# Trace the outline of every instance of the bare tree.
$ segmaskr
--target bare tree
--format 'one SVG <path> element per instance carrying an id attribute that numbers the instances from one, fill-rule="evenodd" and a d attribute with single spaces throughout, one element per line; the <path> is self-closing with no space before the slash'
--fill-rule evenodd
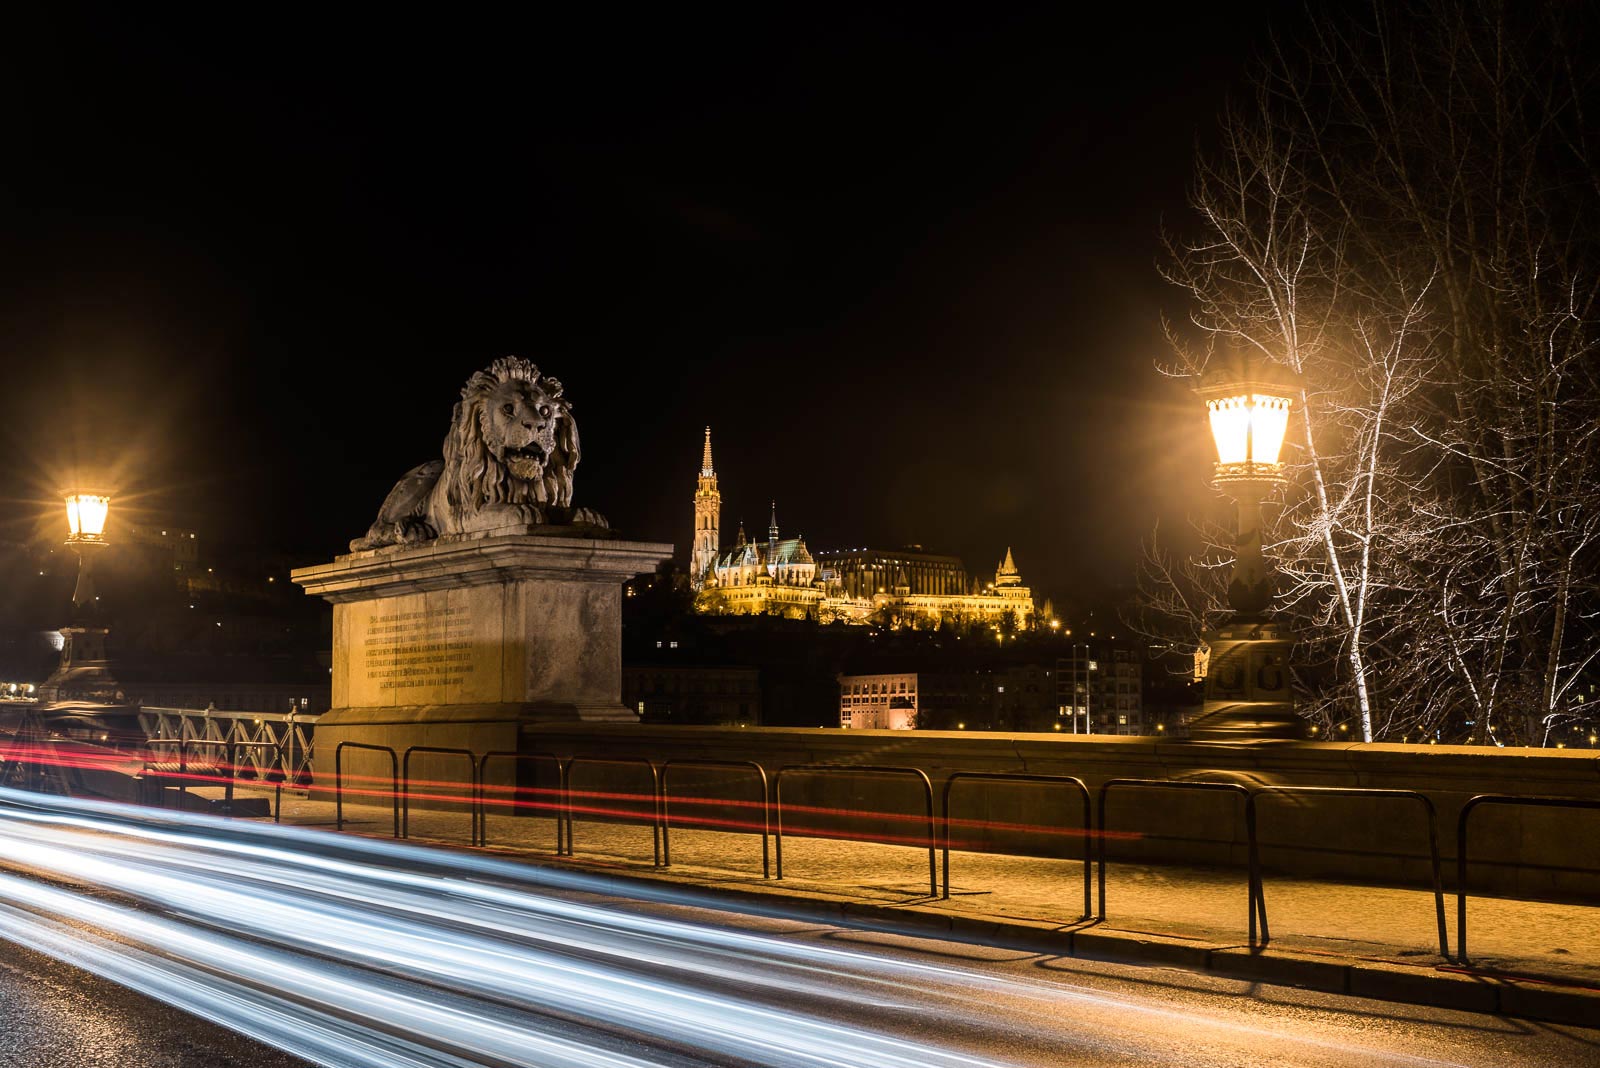
<path id="1" fill-rule="evenodd" d="M 1225 113 L 1217 148 L 1200 153 L 1191 201 L 1199 224 L 1190 236 L 1169 239 L 1168 277 L 1191 298 L 1188 327 L 1170 330 L 1176 354 L 1167 373 L 1198 374 L 1218 345 L 1244 348 L 1293 369 L 1302 383 L 1290 488 L 1270 546 L 1287 578 L 1278 606 L 1299 621 L 1308 659 L 1334 666 L 1311 696 L 1313 708 L 1353 710 L 1367 739 L 1398 734 L 1549 745 L 1555 727 L 1582 723 L 1581 688 L 1597 668 L 1597 548 L 1600 544 L 1600 379 L 1595 360 L 1600 190 L 1589 123 L 1597 68 L 1585 59 L 1597 18 L 1585 7 L 1538 1 L 1514 7 L 1484 2 L 1375 4 L 1361 17 L 1315 16 L 1303 46 L 1277 48 L 1262 62 L 1248 103 Z M 1152 591 L 1184 571 L 1176 564 L 1143 575 Z"/>

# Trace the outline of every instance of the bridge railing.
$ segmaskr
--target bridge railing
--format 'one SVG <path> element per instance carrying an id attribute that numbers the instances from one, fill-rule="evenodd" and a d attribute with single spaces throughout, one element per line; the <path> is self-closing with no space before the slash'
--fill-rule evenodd
<path id="1" fill-rule="evenodd" d="M 303 787 L 313 784 L 314 732 L 319 715 L 294 712 L 278 713 L 145 706 L 138 709 L 137 718 L 147 746 L 154 748 L 187 742 L 210 747 L 213 743 L 231 744 L 236 755 L 217 771 L 234 779 Z"/>

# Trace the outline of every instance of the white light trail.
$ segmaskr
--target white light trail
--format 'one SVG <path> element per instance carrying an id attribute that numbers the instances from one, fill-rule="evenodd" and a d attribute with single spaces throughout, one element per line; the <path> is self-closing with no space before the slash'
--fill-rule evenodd
<path id="1" fill-rule="evenodd" d="M 725 953 L 697 959 L 692 944 L 672 941 L 695 926 L 548 899 L 538 895 L 287 850 L 264 827 L 160 816 L 167 828 L 142 835 L 77 803 L 29 796 L 27 809 L 3 809 L 0 852 L 14 866 L 127 897 L 140 907 L 113 904 L 16 876 L 0 875 L 0 935 L 69 961 L 312 1060 L 338 1065 L 499 1063 L 624 1068 L 664 1062 L 632 1057 L 616 1046 L 661 1045 L 669 1063 L 752 1063 L 800 1068 L 989 1068 L 998 1062 L 831 1021 L 826 1015 L 761 1004 L 738 993 L 752 987 L 826 1001 L 840 992 L 819 975 L 773 979 L 759 961 Z M 57 918 L 88 926 L 129 946 L 67 933 Z M 306 1039 L 296 1005 L 317 1014 L 319 1043 Z M 344 847 L 351 840 L 311 834 L 320 849 Z M 438 855 L 411 848 L 409 864 L 437 862 Z M 434 991 L 442 989 L 472 1007 L 442 1003 Z"/>
<path id="2" fill-rule="evenodd" d="M 932 1010 L 943 1028 L 990 1028 L 999 998 L 1036 1034 L 1055 1035 L 1074 1011 L 1109 1012 L 1247 1037 L 1251 1029 L 1139 999 L 1107 995 L 1060 980 L 1037 980 L 651 915 L 640 899 L 672 905 L 704 904 L 675 890 L 463 853 L 301 829 L 0 790 L 0 861 L 61 885 L 0 874 L 0 937 L 49 954 L 314 1062 L 346 1068 L 467 1068 L 472 1065 L 537 1065 L 541 1068 L 643 1068 L 647 1065 L 759 1065 L 763 1068 L 997 1068 L 1000 1062 L 928 1039 L 899 1037 Z M 1077 1039 L 1105 1054 L 1133 1054 L 1132 1034 Z M 1441 1064 L 1421 1058 L 1389 1055 L 1383 1063 Z M 838 1022 L 862 1017 L 864 1008 L 880 1029 Z M 1344 1049 L 1307 1038 L 1306 1046 Z"/>

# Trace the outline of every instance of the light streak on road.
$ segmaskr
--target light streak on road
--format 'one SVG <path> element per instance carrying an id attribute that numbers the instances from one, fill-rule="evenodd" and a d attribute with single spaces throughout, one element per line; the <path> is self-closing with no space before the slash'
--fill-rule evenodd
<path id="1" fill-rule="evenodd" d="M 1002 1063 L 973 1044 L 939 1041 L 915 1024 L 933 1012 L 937 1033 L 980 1032 L 1000 1000 L 1015 1005 L 1010 1023 L 1054 1035 L 1075 1012 L 1090 1010 L 1163 1018 L 1163 1026 L 1219 1029 L 1214 1020 L 1137 999 L 1110 997 L 1066 982 L 1028 979 L 653 915 L 637 903 L 695 904 L 677 891 L 461 853 L 291 828 L 0 790 L 0 858 L 29 877 L 0 874 L 0 936 L 96 973 L 310 1060 L 339 1067 L 537 1065 L 543 1068 L 641 1068 L 646 1065 L 759 1065 L 774 1068 L 985 1068 Z M 1130 1053 L 1129 1041 L 1113 1036 L 1079 1043 Z M 1339 1059 L 1339 1045 L 1306 1038 L 1308 1051 Z M 1399 1054 L 1375 1058 L 1381 1063 L 1446 1064 Z M 595 894 L 616 896 L 616 904 L 593 904 Z M 1250 1030 L 1233 1024 L 1227 1030 L 1246 1041 Z"/>

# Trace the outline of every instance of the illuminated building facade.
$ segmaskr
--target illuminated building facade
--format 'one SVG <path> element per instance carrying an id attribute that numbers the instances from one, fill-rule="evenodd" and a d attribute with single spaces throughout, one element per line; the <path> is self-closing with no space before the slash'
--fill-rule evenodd
<path id="1" fill-rule="evenodd" d="M 724 551 L 719 546 L 721 499 L 714 470 L 708 426 L 694 500 L 694 537 L 689 571 L 698 611 L 721 614 L 776 615 L 790 618 L 931 628 L 945 624 L 1029 628 L 1036 617 L 1030 589 L 1024 585 L 1009 547 L 991 582 L 970 579 L 959 557 L 925 553 L 919 545 L 897 550 L 856 549 L 812 554 L 801 537 L 784 540 L 779 537 L 775 502 L 765 541 L 747 540 L 741 522 L 733 549 Z"/>
<path id="2" fill-rule="evenodd" d="M 918 673 L 843 675 L 838 677 L 840 689 L 840 726 L 849 729 L 913 729 L 917 725 Z"/>
<path id="3" fill-rule="evenodd" d="M 774 503 L 766 541 L 747 540 L 741 523 L 734 548 L 717 556 L 705 576 L 697 603 L 703 611 L 731 614 L 765 614 L 801 619 L 818 619 L 825 592 L 817 581 L 817 566 L 802 538 L 780 539 Z"/>

